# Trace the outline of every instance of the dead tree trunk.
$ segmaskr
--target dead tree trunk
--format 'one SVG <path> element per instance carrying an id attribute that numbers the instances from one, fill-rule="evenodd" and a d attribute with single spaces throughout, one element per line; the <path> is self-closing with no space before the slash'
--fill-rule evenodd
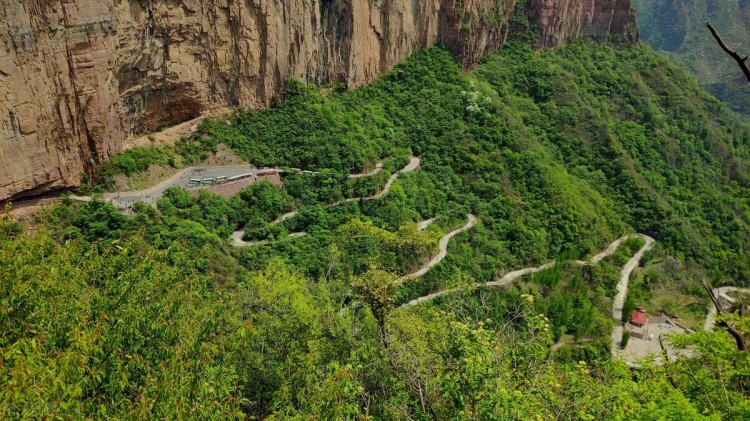
<path id="1" fill-rule="evenodd" d="M 736 345 L 738 350 L 743 351 L 747 351 L 746 345 L 742 336 L 740 332 L 724 321 L 718 321 L 717 324 L 719 326 L 726 329 L 731 336 L 735 339 Z M 718 300 L 718 299 L 710 288 L 705 280 L 703 280 L 703 285 L 707 292 L 717 311 L 717 316 L 722 313 L 723 310 Z"/>

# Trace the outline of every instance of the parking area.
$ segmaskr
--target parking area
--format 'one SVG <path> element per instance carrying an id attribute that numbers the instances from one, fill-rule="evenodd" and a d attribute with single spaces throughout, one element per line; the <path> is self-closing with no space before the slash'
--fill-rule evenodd
<path id="1" fill-rule="evenodd" d="M 137 202 L 143 202 L 149 205 L 154 205 L 162 195 L 165 190 L 171 187 L 178 187 L 187 189 L 196 188 L 209 188 L 218 184 L 226 183 L 237 177 L 252 177 L 256 178 L 267 171 L 259 170 L 250 165 L 233 165 L 229 166 L 207 167 L 193 167 L 182 170 L 167 179 L 148 189 L 137 191 L 110 193 L 104 194 L 104 199 L 110 202 L 118 209 L 127 211 Z"/>
<path id="2" fill-rule="evenodd" d="M 665 349 L 671 358 L 681 353 L 671 347 L 668 338 L 669 336 L 682 334 L 688 331 L 670 319 L 664 316 L 648 318 L 648 322 L 640 326 L 628 323 L 626 329 L 631 334 L 627 345 L 623 351 L 623 355 L 628 362 L 634 363 L 646 357 L 654 357 L 655 363 L 659 364 L 663 362 L 664 353 Z"/>

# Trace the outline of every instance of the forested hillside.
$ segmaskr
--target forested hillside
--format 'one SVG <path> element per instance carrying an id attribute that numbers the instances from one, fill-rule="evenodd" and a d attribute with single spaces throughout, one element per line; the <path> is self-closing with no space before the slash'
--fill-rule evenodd
<path id="1" fill-rule="evenodd" d="M 729 104 L 736 111 L 750 116 L 750 90 L 734 60 L 724 53 L 704 25 L 708 20 L 715 26 L 727 44 L 744 55 L 750 54 L 750 3 L 746 0 L 634 0 L 637 11 L 637 19 L 641 35 L 642 41 L 667 56 L 694 76 L 712 93 Z"/>
<path id="2" fill-rule="evenodd" d="M 696 357 L 630 371 L 624 363 L 610 360 L 611 309 L 619 270 L 643 242 L 628 239 L 613 255 L 595 264 L 578 266 L 565 263 L 593 255 L 624 234 L 638 231 L 656 238 L 658 252 L 699 270 L 713 283 L 747 285 L 750 275 L 750 127 L 684 72 L 643 45 L 621 48 L 581 41 L 555 50 L 535 51 L 516 39 L 470 74 L 463 74 L 446 49 L 438 47 L 418 53 L 370 86 L 347 93 L 338 86 L 320 89 L 288 80 L 285 94 L 273 107 L 207 122 L 175 150 L 152 152 L 159 160 L 177 152 L 188 159 L 221 142 L 257 166 L 301 167 L 318 173 L 285 175 L 285 190 L 261 182 L 228 200 L 204 191 L 196 198 L 179 189 L 169 190 L 155 209 L 137 205 L 134 216 L 124 216 L 104 202 L 66 202 L 44 216 L 33 233 L 8 220 L 0 225 L 0 328 L 0 415 L 4 418 L 112 418 L 421 419 L 702 419 L 746 419 L 750 417 L 748 353 L 738 352 L 723 331 L 686 335 L 678 340 Z M 430 260 L 444 234 L 467 223 L 467 214 L 475 215 L 479 223 L 451 239 L 446 258 L 423 277 L 395 282 Z M 505 288 L 473 287 L 516 269 L 554 260 L 560 263 Z M 400 174 L 387 194 L 371 200 L 338 201 L 375 194 L 411 155 L 421 158 L 421 170 Z M 415 307 L 398 307 L 410 299 L 454 287 L 466 287 Z M 242 228 L 248 238 L 269 242 L 247 247 L 231 247 L 228 235 Z M 384 172 L 354 180 L 346 176 L 384 161 Z M 552 344 L 569 335 L 582 345 L 553 350 Z M 437 221 L 422 231 L 415 223 L 436 217 Z M 295 208 L 300 212 L 280 222 L 274 220 Z"/>

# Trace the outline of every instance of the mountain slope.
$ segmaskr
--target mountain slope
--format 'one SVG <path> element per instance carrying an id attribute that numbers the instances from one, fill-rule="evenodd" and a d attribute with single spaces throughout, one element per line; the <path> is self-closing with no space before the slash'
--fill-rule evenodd
<path id="1" fill-rule="evenodd" d="M 622 50 L 583 42 L 555 50 L 534 53 L 515 44 L 492 56 L 466 80 L 442 53 L 419 54 L 373 85 L 354 92 L 323 97 L 313 89 L 292 85 L 286 102 L 268 111 L 238 114 L 231 126 L 219 122 L 203 125 L 203 135 L 225 142 L 249 161 L 268 166 L 289 165 L 316 169 L 331 168 L 351 173 L 395 147 L 407 147 L 423 158 L 423 168 L 451 177 L 431 182 L 443 187 L 457 205 L 480 207 L 470 210 L 494 228 L 492 236 L 502 239 L 521 227 L 542 230 L 530 250 L 511 248 L 513 256 L 555 257 L 561 253 L 585 253 L 604 243 L 623 222 L 660 240 L 674 251 L 706 264 L 718 277 L 728 275 L 739 281 L 748 279 L 747 252 L 748 226 L 748 126 L 698 86 L 687 74 L 641 45 Z"/>
<path id="2" fill-rule="evenodd" d="M 0 223 L 0 281 L 7 294 L 0 295 L 0 380 L 0 409 L 4 418 L 40 418 L 50 413 L 71 418 L 104 417 L 314 419 L 502 419 L 530 418 L 635 419 L 653 418 L 744 419 L 750 414 L 748 353 L 738 353 L 722 332 L 686 335 L 682 340 L 698 358 L 645 366 L 634 376 L 623 363 L 610 360 L 611 310 L 621 267 L 642 244 L 628 241 L 597 265 L 578 268 L 560 264 L 507 288 L 478 288 L 403 311 L 395 305 L 432 291 L 487 282 L 507 272 L 552 260 L 587 259 L 627 232 L 636 230 L 654 237 L 660 253 L 704 271 L 712 281 L 747 283 L 750 227 L 750 127 L 681 70 L 642 44 L 628 49 L 584 41 L 542 52 L 513 41 L 467 75 L 446 48 L 436 47 L 414 55 L 371 85 L 349 92 L 287 81 L 284 100 L 263 111 L 247 111 L 203 124 L 190 142 L 221 141 L 257 165 L 300 166 L 318 173 L 286 175 L 284 191 L 267 184 L 253 185 L 232 199 L 169 189 L 156 208 L 136 206 L 134 216 L 124 216 L 103 202 L 65 203 L 52 212 L 37 236 L 7 222 Z M 397 285 L 394 281 L 429 261 L 443 235 L 465 224 L 468 212 L 477 217 L 477 225 L 451 239 L 446 257 L 423 277 Z M 373 195 L 412 153 L 420 157 L 420 171 L 401 174 L 383 198 L 327 206 L 344 198 Z M 257 247 L 232 248 L 226 237 L 240 227 L 269 242 Z M 551 343 L 565 336 L 581 339 L 580 345 L 552 354 Z M 383 160 L 383 170 L 371 179 L 346 176 Z M 300 212 L 276 225 L 271 222 L 293 207 Z M 425 232 L 416 230 L 417 222 L 440 216 Z M 304 230 L 304 238 L 286 235 Z"/>
<path id="3" fill-rule="evenodd" d="M 637 10 L 637 20 L 643 41 L 656 50 L 665 54 L 700 80 L 709 91 L 729 104 L 734 110 L 744 114 L 750 114 L 750 89 L 735 62 L 720 49 L 704 25 L 709 20 L 717 29 L 727 43 L 742 54 L 750 54 L 750 3 L 746 0 L 710 0 L 706 1 L 694 0 L 637 0 L 633 2 Z"/>

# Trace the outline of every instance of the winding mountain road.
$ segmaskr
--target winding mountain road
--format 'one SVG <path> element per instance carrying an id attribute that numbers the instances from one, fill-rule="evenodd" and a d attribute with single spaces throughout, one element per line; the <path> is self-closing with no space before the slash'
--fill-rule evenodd
<path id="1" fill-rule="evenodd" d="M 623 236 L 612 243 L 603 251 L 598 254 L 594 256 L 590 259 L 590 264 L 594 264 L 598 263 L 615 252 L 623 241 L 631 236 Z M 637 234 L 634 236 L 638 236 Z"/>
<path id="2" fill-rule="evenodd" d="M 613 301 L 612 315 L 616 322 L 611 335 L 612 339 L 612 357 L 617 358 L 623 329 L 622 310 L 627 292 L 631 273 L 637 267 L 645 253 L 653 248 L 655 240 L 648 236 L 641 234 L 634 234 L 617 239 L 602 252 L 594 256 L 588 261 L 573 261 L 572 263 L 580 265 L 595 264 L 614 253 L 624 240 L 629 237 L 635 237 L 643 239 L 645 243 L 631 259 L 623 267 L 617 287 L 618 291 Z M 501 287 L 510 284 L 517 279 L 530 273 L 535 273 L 552 267 L 555 263 L 554 261 L 537 267 L 532 267 L 516 270 L 508 273 L 493 282 L 473 284 L 472 288 L 489 287 Z M 420 297 L 403 304 L 398 308 L 409 308 L 445 295 L 463 290 L 466 288 L 460 287 L 437 292 Z"/>
<path id="3" fill-rule="evenodd" d="M 556 262 L 553 261 L 537 267 L 526 268 L 518 270 L 513 271 L 506 274 L 497 280 L 486 283 L 485 286 L 496 287 L 501 287 L 509 284 L 513 282 L 520 277 L 524 276 L 531 273 L 537 273 L 550 268 L 554 266 Z"/>
<path id="4" fill-rule="evenodd" d="M 395 281 L 396 284 L 400 284 L 411 278 L 418 278 L 423 276 L 446 257 L 448 245 L 451 239 L 455 236 L 475 226 L 477 222 L 476 216 L 468 213 L 468 222 L 464 226 L 453 231 L 447 234 L 439 240 L 439 252 L 426 265 L 414 272 L 407 275 L 403 276 Z"/>
<path id="5" fill-rule="evenodd" d="M 286 213 L 280 216 L 269 224 L 272 226 L 276 225 L 278 224 L 297 215 L 299 212 L 299 210 L 295 210 Z"/>
<path id="6" fill-rule="evenodd" d="M 367 201 L 381 198 L 388 194 L 394 182 L 401 174 L 413 171 L 419 168 L 420 164 L 420 159 L 416 157 L 411 157 L 409 162 L 406 166 L 389 177 L 388 181 L 380 192 L 368 197 L 351 198 L 342 200 L 325 206 L 327 208 L 339 205 L 339 204 L 353 202 L 362 200 Z M 231 235 L 231 245 L 237 247 L 243 247 L 264 244 L 263 242 L 246 242 L 242 240 L 245 232 L 243 229 L 235 232 Z M 295 210 L 282 215 L 268 225 L 273 226 L 278 224 L 297 215 L 300 210 Z"/>
<path id="7" fill-rule="evenodd" d="M 417 170 L 420 166 L 420 159 L 416 157 L 411 157 L 409 163 L 403 168 L 389 177 L 387 182 L 383 189 L 378 193 L 372 196 L 361 198 L 361 200 L 372 200 L 381 198 L 390 192 L 392 185 L 398 177 L 402 174 L 410 172 Z M 360 199 L 355 198 L 353 199 L 348 199 L 345 201 L 355 201 Z"/>
<path id="8" fill-rule="evenodd" d="M 201 166 L 184 168 L 168 178 L 149 188 L 141 190 L 107 193 L 103 194 L 103 199 L 117 208 L 121 210 L 126 210 L 139 201 L 153 206 L 162 196 L 165 190 L 171 187 L 177 187 L 186 188 L 190 187 L 190 179 L 199 179 L 214 178 L 222 176 L 229 178 L 236 176 L 247 175 L 256 175 L 259 173 L 269 171 L 268 169 L 264 170 L 258 169 L 251 165 L 230 165 L 226 166 Z M 71 196 L 71 199 L 81 201 L 92 201 L 91 197 L 85 196 Z"/>
<path id="9" fill-rule="evenodd" d="M 519 278 L 531 273 L 536 273 L 554 266 L 556 262 L 553 261 L 540 266 L 525 268 L 509 272 L 494 281 L 483 283 L 478 283 L 471 286 L 472 288 L 489 287 L 502 287 L 510 284 Z M 570 263 L 581 265 L 596 264 L 608 256 L 613 254 L 624 240 L 631 236 L 625 236 L 616 240 L 612 243 L 602 252 L 594 256 L 588 261 L 574 261 Z M 399 308 L 406 308 L 415 306 L 442 296 L 458 292 L 465 289 L 465 287 L 459 287 L 436 292 L 412 300 L 400 306 Z M 647 244 L 636 255 L 638 258 L 636 264 L 647 250 L 651 248 L 647 239 Z M 650 238 L 639 234 L 632 234 L 634 236 Z M 628 279 L 630 272 L 636 267 L 634 266 L 628 270 Z"/>
<path id="10" fill-rule="evenodd" d="M 422 221 L 417 224 L 417 229 L 418 231 L 422 231 L 426 230 L 429 226 L 438 220 L 438 217 L 435 217 Z"/>
<path id="11" fill-rule="evenodd" d="M 231 235 L 233 245 L 244 247 L 264 245 L 269 244 L 276 241 L 263 240 L 259 241 L 251 241 L 247 242 L 242 240 L 242 235 L 238 235 L 238 231 Z M 309 235 L 305 232 L 294 232 L 296 233 L 291 233 L 283 239 L 292 238 L 298 238 L 303 237 Z M 240 233 L 244 235 L 244 232 L 239 232 Z"/>
<path id="12" fill-rule="evenodd" d="M 191 187 L 190 178 L 201 179 L 214 178 L 223 176 L 229 178 L 236 176 L 256 176 L 260 173 L 272 171 L 285 174 L 285 169 L 275 168 L 264 168 L 260 169 L 252 165 L 246 164 L 244 165 L 206 166 L 187 167 L 179 171 L 168 178 L 149 188 L 141 190 L 107 193 L 102 196 L 104 200 L 121 210 L 127 210 L 137 202 L 143 202 L 153 207 L 166 190 L 171 187 L 177 187 L 186 188 Z M 374 175 L 382 171 L 383 165 L 380 161 L 374 170 L 366 173 L 351 174 L 347 177 L 352 179 Z M 92 201 L 90 196 L 71 196 L 71 200 L 84 201 Z"/>
<path id="13" fill-rule="evenodd" d="M 447 256 L 447 247 L 450 240 L 455 236 L 471 228 L 476 225 L 477 221 L 476 217 L 471 214 L 467 214 L 468 221 L 466 225 L 451 232 L 442 237 L 439 241 L 439 253 L 424 266 L 418 270 L 410 274 L 404 276 L 393 282 L 398 285 L 409 279 L 422 277 L 431 269 L 442 261 Z M 418 228 L 424 226 L 421 230 L 425 229 L 430 224 L 434 222 L 438 218 L 431 218 L 431 219 L 424 221 L 419 224 Z M 352 306 L 358 305 L 360 303 L 355 301 L 351 306 L 342 307 L 338 312 L 339 315 L 344 314 L 345 311 Z"/>
<path id="14" fill-rule="evenodd" d="M 352 174 L 348 175 L 348 178 L 353 179 L 354 179 L 373 176 L 377 174 L 382 171 L 383 167 L 383 163 L 382 162 L 378 162 L 375 169 L 371 171 L 366 173 Z"/>

